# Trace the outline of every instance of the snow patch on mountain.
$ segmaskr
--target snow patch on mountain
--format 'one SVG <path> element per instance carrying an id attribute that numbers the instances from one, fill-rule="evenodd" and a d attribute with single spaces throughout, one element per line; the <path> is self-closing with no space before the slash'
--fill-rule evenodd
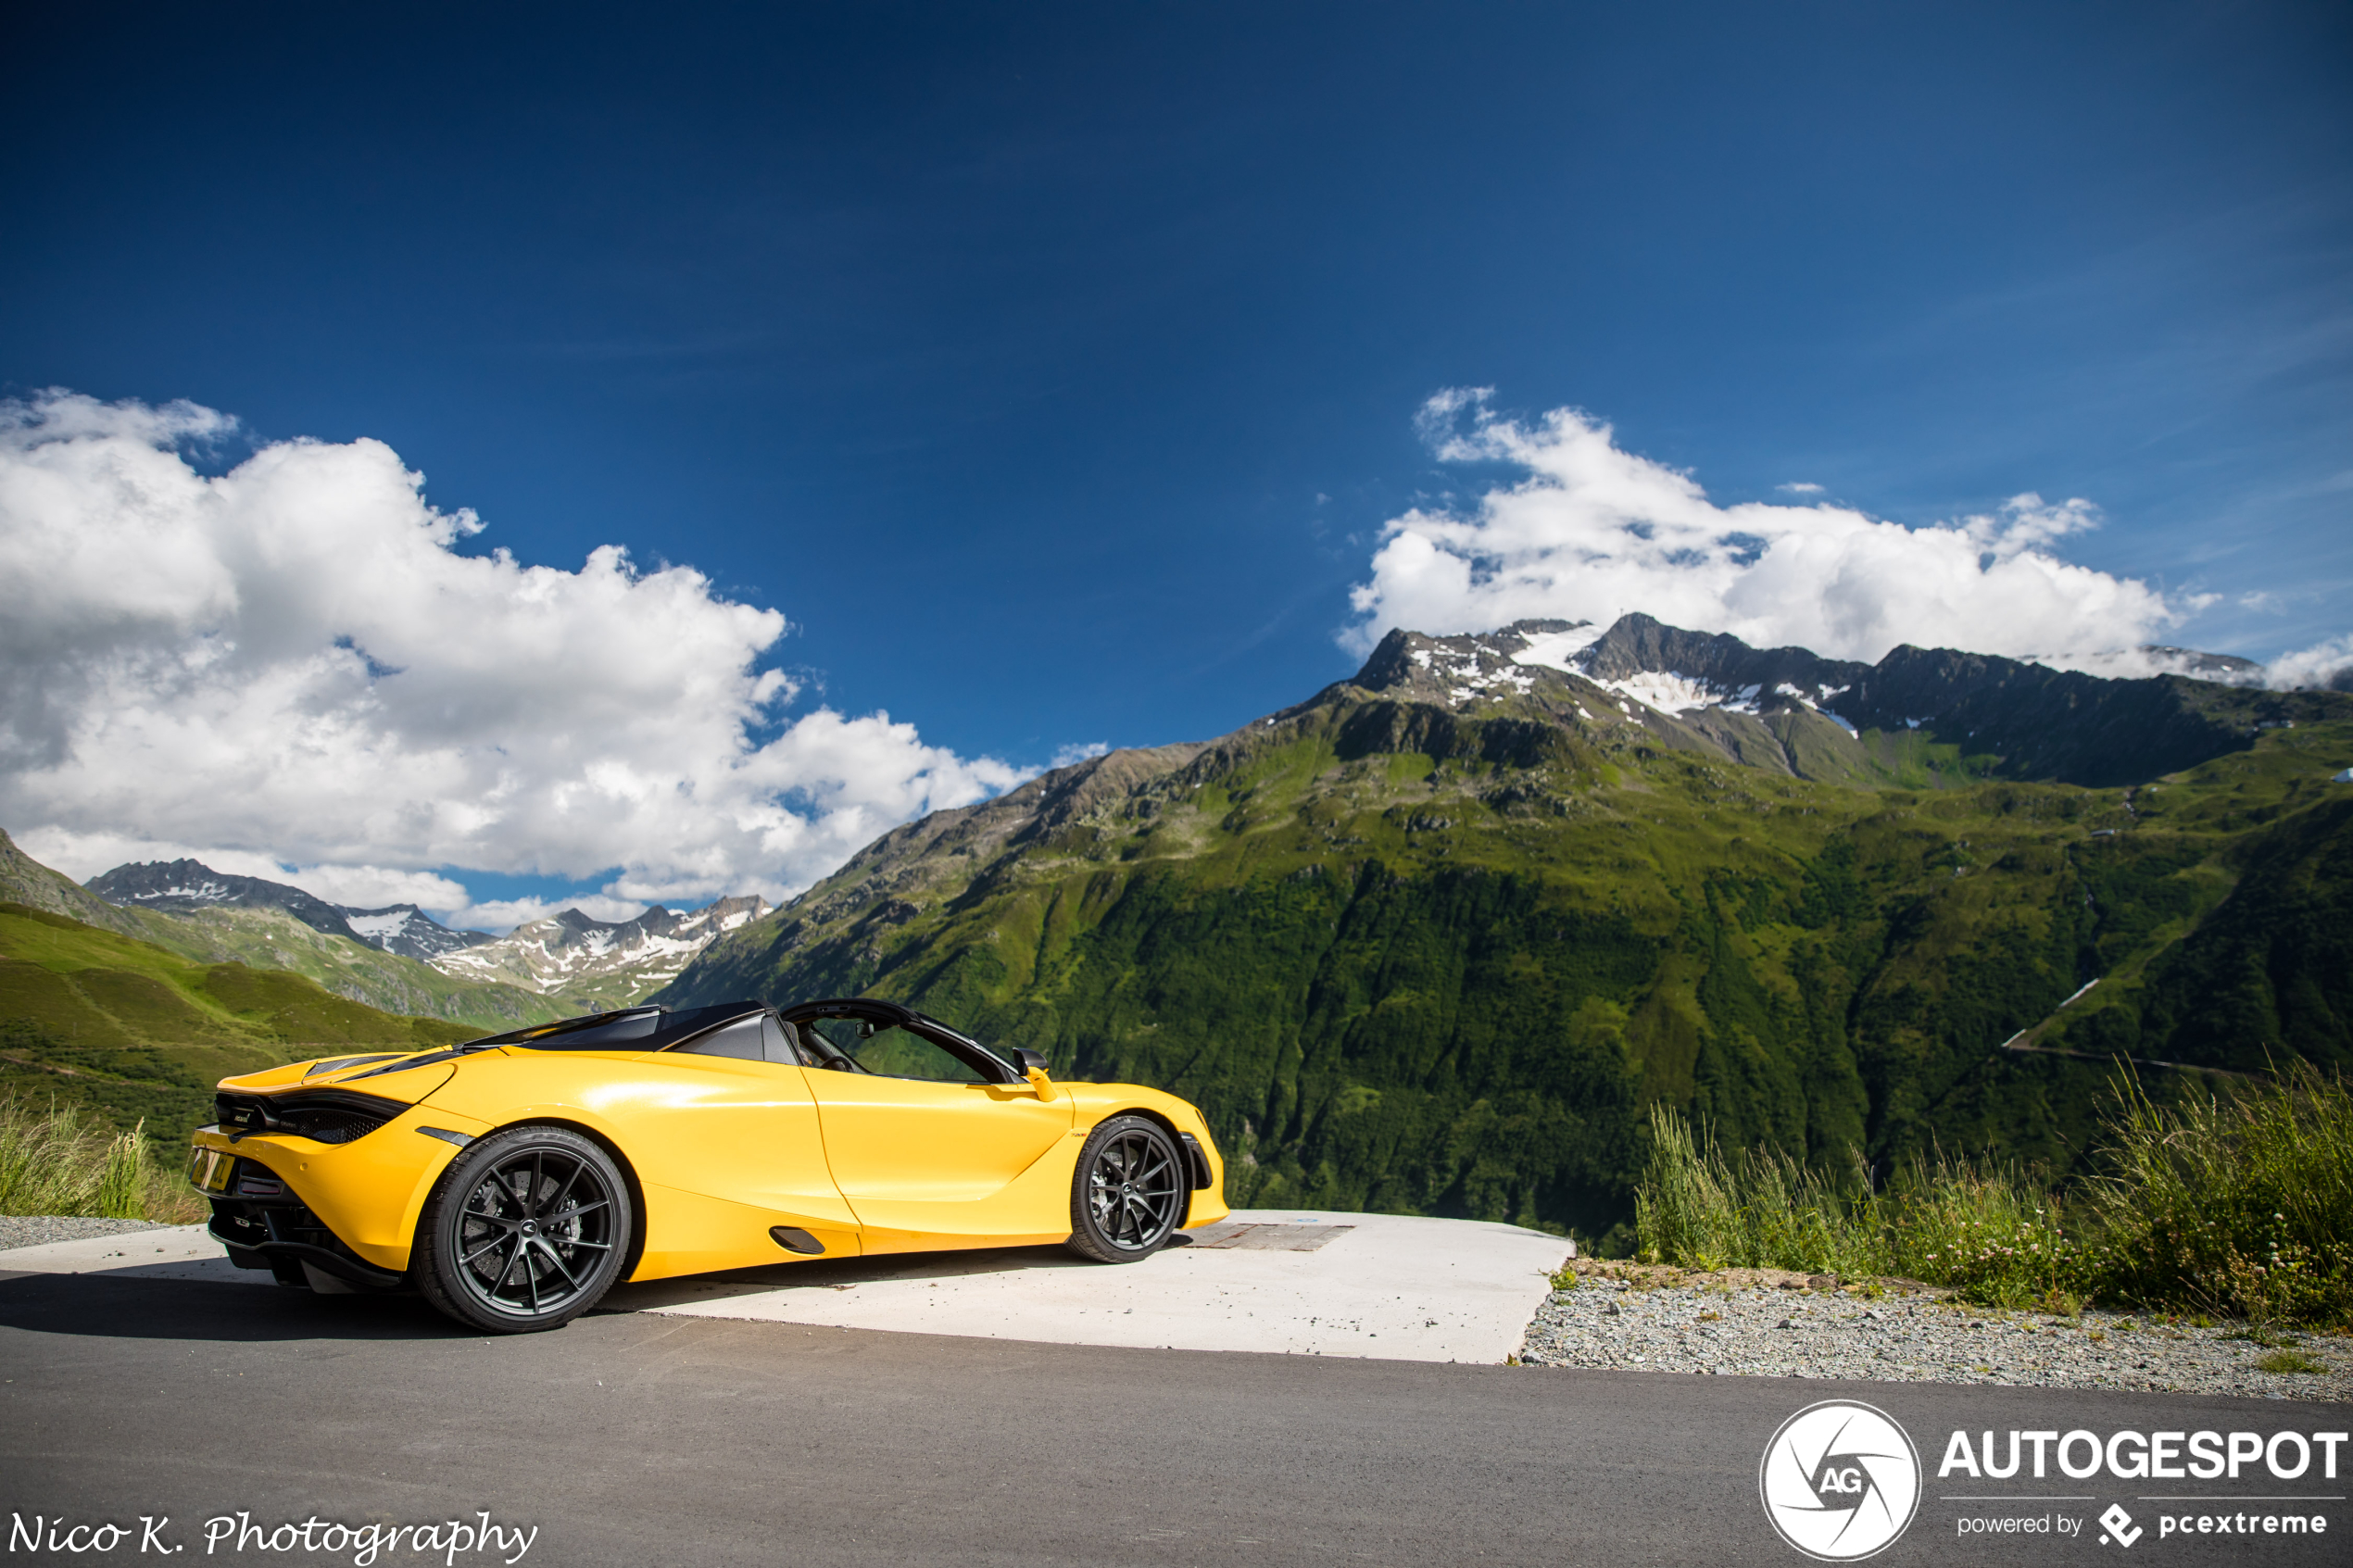
<path id="1" fill-rule="evenodd" d="M 1730 691 L 1700 679 L 1672 671 L 1648 671 L 1628 679 L 1604 681 L 1599 683 L 1660 712 L 1682 712 L 1712 708 L 1754 714 L 1758 711 L 1756 700 L 1762 686 L 1753 684 Z"/>
<path id="2" fill-rule="evenodd" d="M 1469 701 L 1480 696 L 1507 693 L 1524 695 L 1533 689 L 1534 678 L 1510 668 L 1511 655 L 1475 638 L 1466 651 L 1438 645 L 1416 649 L 1412 657 L 1417 665 L 1449 684 L 1449 695 L 1454 702 Z"/>
<path id="3" fill-rule="evenodd" d="M 451 976 L 503 982 L 545 995 L 567 994 L 610 1002 L 634 1001 L 669 983 L 714 939 L 770 912 L 772 906 L 756 895 L 721 900 L 702 909 L 678 914 L 658 904 L 629 922 L 598 922 L 573 908 L 519 926 L 506 937 L 435 956 L 427 961 Z"/>
<path id="4" fill-rule="evenodd" d="M 1595 622 L 1584 621 L 1566 630 L 1521 633 L 1525 646 L 1512 655 L 1514 661 L 1525 665 L 1541 665 L 1573 673 L 1583 673 L 1573 660 L 1605 633 L 1606 628 Z"/>
<path id="5" fill-rule="evenodd" d="M 378 914 L 347 914 L 346 919 L 355 931 L 379 947 L 383 947 L 386 938 L 402 932 L 409 923 L 408 912 L 399 910 L 386 910 Z"/>

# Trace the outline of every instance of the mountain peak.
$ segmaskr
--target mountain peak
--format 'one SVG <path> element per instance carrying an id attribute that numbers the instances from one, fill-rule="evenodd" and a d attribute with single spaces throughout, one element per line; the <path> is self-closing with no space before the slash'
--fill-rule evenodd
<path id="1" fill-rule="evenodd" d="M 428 960 L 438 954 L 491 939 L 482 933 L 451 931 L 409 903 L 371 909 L 333 904 L 290 884 L 216 871 L 194 859 L 125 863 L 84 884 L 88 891 L 112 905 L 150 909 L 179 916 L 224 908 L 271 909 L 286 912 L 313 929 L 404 957 Z"/>
<path id="2" fill-rule="evenodd" d="M 1835 732 L 1860 745 L 1867 732 L 1913 735 L 1978 759 L 1969 771 L 2091 784 L 2137 783 L 2246 746 L 2261 724 L 2287 722 L 2306 712 L 2293 694 L 2266 692 L 2249 684 L 2250 661 L 2171 648 L 2155 649 L 2167 673 L 2113 679 L 2006 657 L 1902 645 L 1873 664 L 1826 658 L 1803 647 L 1754 648 L 1734 635 L 1678 629 L 1644 613 L 1628 613 L 1604 630 L 1586 621 L 1524 621 L 1487 633 L 1436 636 L 1400 629 L 1386 635 L 1353 680 L 1327 690 L 1319 703 L 1353 690 L 1470 713 L 1517 702 L 1554 720 L 1638 723 L 1674 748 L 1720 751 L 1733 759 L 1817 777 L 1866 777 L 1888 764 L 1827 743 Z"/>
<path id="3" fill-rule="evenodd" d="M 444 953 L 428 960 L 446 973 L 468 979 L 495 980 L 583 1005 L 615 1005 L 634 1001 L 673 979 L 694 957 L 722 935 L 769 913 L 772 907 L 759 895 L 723 898 L 702 909 L 680 913 L 656 903 L 626 922 L 599 921 L 574 906 L 522 924 L 507 936 Z"/>

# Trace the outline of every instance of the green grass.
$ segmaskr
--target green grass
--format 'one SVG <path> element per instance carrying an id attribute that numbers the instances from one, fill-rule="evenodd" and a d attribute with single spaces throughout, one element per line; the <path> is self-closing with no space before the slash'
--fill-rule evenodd
<path id="1" fill-rule="evenodd" d="M 20 1098 L 0 1098 L 0 1213 L 18 1215 L 67 1215 L 188 1223 L 201 1216 L 201 1207 L 174 1169 L 162 1169 L 152 1157 L 142 1127 L 116 1133 L 70 1103 L 38 1108 Z"/>
<path id="2" fill-rule="evenodd" d="M 1826 1173 L 1768 1148 L 1726 1154 L 1672 1107 L 1653 1107 L 1651 1157 L 1637 1194 L 1637 1238 L 1642 1258 L 1692 1268 L 1771 1267 L 1849 1277 L 1898 1276 L 1957 1287 L 1982 1302 L 2012 1306 L 2071 1300 L 2075 1283 L 2059 1200 L 2010 1169 L 1944 1158 L 1915 1158 L 1883 1186 L 1875 1187 L 1857 1151 L 1843 1173 Z"/>
<path id="3" fill-rule="evenodd" d="M 2304 1374 L 2326 1373 L 2329 1369 L 2328 1363 L 2319 1358 L 2296 1350 L 2279 1350 L 2259 1359 L 2256 1363 L 2258 1369 L 2270 1374 Z"/>
<path id="4" fill-rule="evenodd" d="M 2297 1061 L 2276 1077 L 2235 1094 L 2196 1097 L 2166 1108 L 2152 1104 L 2137 1081 L 2123 1082 L 2107 1145 L 2113 1173 L 2082 1185 L 2097 1234 L 2102 1292 L 2121 1299 L 2224 1311 L 2255 1321 L 2353 1322 L 2353 1088 L 2343 1075 Z"/>
<path id="5" fill-rule="evenodd" d="M 2271 1343 L 2264 1323 L 2353 1323 L 2353 1093 L 2343 1076 L 2296 1062 L 2271 1080 L 2158 1106 L 2130 1075 L 2116 1081 L 2099 1147 L 2099 1173 L 2054 1191 L 2013 1166 L 1918 1157 L 1876 1185 L 1856 1153 L 1843 1171 L 1823 1171 L 1768 1147 L 1728 1154 L 1671 1106 L 1653 1107 L 1650 1157 L 1637 1191 L 1637 1241 L 1643 1258 L 1697 1269 L 1775 1267 L 1848 1275 L 1898 1275 L 1952 1287 L 1983 1304 L 2071 1312 L 2085 1299 L 2171 1311 L 2212 1311 L 2248 1320 L 2259 1343 Z"/>

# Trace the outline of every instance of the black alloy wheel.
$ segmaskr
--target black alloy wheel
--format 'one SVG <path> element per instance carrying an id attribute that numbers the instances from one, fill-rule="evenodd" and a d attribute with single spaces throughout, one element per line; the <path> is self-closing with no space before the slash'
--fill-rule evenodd
<path id="1" fill-rule="evenodd" d="M 617 1278 L 631 1234 L 632 1211 L 627 1185 L 610 1155 L 592 1140 L 564 1128 L 527 1125 L 494 1135 L 471 1144 L 443 1174 L 421 1218 L 416 1275 L 420 1290 L 442 1311 L 475 1328 L 510 1333 L 540 1331 L 560 1326 L 596 1305 Z"/>
<path id="2" fill-rule="evenodd" d="M 1183 1220 L 1190 1201 L 1185 1161 L 1173 1137 L 1156 1123 L 1140 1115 L 1122 1115 L 1109 1119 L 1096 1129 L 1082 1148 L 1075 1176 L 1072 1203 L 1073 1233 L 1067 1246 L 1079 1256 L 1102 1262 L 1131 1262 L 1146 1258 L 1164 1246 Z"/>

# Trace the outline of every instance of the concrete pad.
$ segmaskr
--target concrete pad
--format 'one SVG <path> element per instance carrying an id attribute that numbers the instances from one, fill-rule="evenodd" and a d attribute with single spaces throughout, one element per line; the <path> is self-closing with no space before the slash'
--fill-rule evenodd
<path id="1" fill-rule="evenodd" d="M 617 1288 L 599 1309 L 1068 1344 L 1335 1355 L 1405 1361 L 1500 1362 L 1515 1352 L 1571 1245 L 1564 1238 L 1498 1223 L 1356 1213 L 1240 1210 L 1191 1245 L 1165 1249 L 1139 1264 L 1104 1265 L 1083 1261 L 1057 1247 L 903 1255 L 794 1264 Z"/>
<path id="2" fill-rule="evenodd" d="M 1498 1223 L 1340 1212 L 1242 1210 L 1136 1265 L 1085 1262 L 1058 1247 L 910 1254 L 786 1264 L 616 1287 L 598 1309 L 1067 1344 L 1321 1354 L 1424 1361 L 1500 1362 L 1515 1352 L 1571 1246 L 1564 1238 Z M 0 1273 L 107 1273 L 117 1277 L 273 1286 L 269 1272 L 237 1269 L 200 1224 L 0 1250 Z"/>
<path id="3" fill-rule="evenodd" d="M 105 1273 L 124 1277 L 273 1285 L 270 1272 L 240 1269 L 230 1262 L 221 1245 L 200 1224 L 130 1232 L 0 1251 L 0 1273 Z"/>

